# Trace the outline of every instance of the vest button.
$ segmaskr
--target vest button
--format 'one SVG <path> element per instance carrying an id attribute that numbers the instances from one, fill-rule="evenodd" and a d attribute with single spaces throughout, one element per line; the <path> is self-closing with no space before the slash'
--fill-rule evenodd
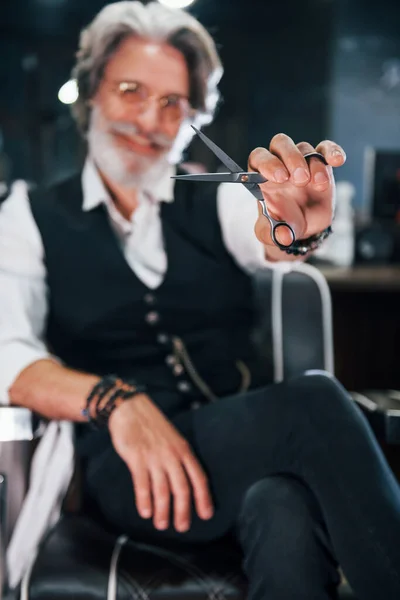
<path id="1" fill-rule="evenodd" d="M 150 312 L 146 314 L 145 319 L 148 324 L 152 325 L 156 324 L 159 320 L 160 317 L 158 312 L 154 311 L 150 311 Z"/>
<path id="2" fill-rule="evenodd" d="M 175 376 L 178 376 L 182 374 L 184 370 L 184 367 L 180 364 L 176 364 L 173 368 L 173 372 Z"/>
<path id="3" fill-rule="evenodd" d="M 191 386 L 189 382 L 184 380 L 183 381 L 179 381 L 177 385 L 177 388 L 180 392 L 187 393 L 191 390 Z"/>
<path id="4" fill-rule="evenodd" d="M 190 409 L 196 410 L 201 407 L 201 403 L 197 401 L 193 401 L 195 402 L 192 402 L 190 406 L 192 408 Z"/>
<path id="5" fill-rule="evenodd" d="M 176 362 L 176 360 L 175 356 L 171 355 L 167 355 L 165 360 L 166 364 L 170 366 L 174 366 Z"/>
<path id="6" fill-rule="evenodd" d="M 166 344 L 168 341 L 168 335 L 164 333 L 159 333 L 157 337 L 157 342 L 161 344 Z"/>
<path id="7" fill-rule="evenodd" d="M 156 297 L 151 293 L 146 293 L 144 297 L 144 299 L 145 303 L 151 305 L 155 304 L 156 300 Z"/>

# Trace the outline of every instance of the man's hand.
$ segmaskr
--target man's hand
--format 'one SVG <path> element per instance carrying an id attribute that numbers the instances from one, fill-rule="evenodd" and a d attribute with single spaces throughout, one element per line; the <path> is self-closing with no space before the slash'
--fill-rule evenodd
<path id="1" fill-rule="evenodd" d="M 144 518 L 153 517 L 154 526 L 161 530 L 168 528 L 172 493 L 174 504 L 174 526 L 178 531 L 183 532 L 189 530 L 191 519 L 190 508 L 192 492 L 196 509 L 200 518 L 209 520 L 214 512 L 206 474 L 193 454 L 189 445 L 148 396 L 143 394 L 125 402 L 112 413 L 108 423 L 114 448 L 127 465 L 132 475 L 138 513 Z"/>
<path id="2" fill-rule="evenodd" d="M 335 187 L 332 168 L 342 166 L 347 158 L 342 148 L 332 141 L 323 141 L 315 148 L 307 142 L 302 142 L 296 145 L 291 138 L 284 134 L 278 134 L 272 139 L 269 149 L 257 148 L 250 154 L 248 164 L 250 170 L 259 172 L 269 180 L 260 185 L 268 210 L 275 219 L 287 221 L 293 228 L 297 239 L 306 238 L 323 230 L 332 223 L 335 197 Z M 255 226 L 256 237 L 268 248 L 267 255 L 275 249 L 274 257 L 278 257 L 279 252 L 287 258 L 286 254 L 282 252 L 273 244 L 269 222 L 262 214 L 261 207 L 258 202 L 259 216 Z M 278 241 L 284 244 L 291 243 L 289 231 L 281 230 L 277 232 Z M 326 159 L 328 166 L 316 157 L 307 162 L 304 155 L 315 151 L 320 152 Z"/>

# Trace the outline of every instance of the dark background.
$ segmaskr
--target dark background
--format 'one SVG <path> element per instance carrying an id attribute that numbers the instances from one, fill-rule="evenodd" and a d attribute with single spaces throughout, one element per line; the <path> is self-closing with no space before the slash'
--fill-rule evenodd
<path id="1" fill-rule="evenodd" d="M 209 30 L 217 41 L 225 68 L 225 74 L 221 86 L 224 98 L 215 122 L 206 132 L 244 165 L 249 152 L 256 145 L 266 145 L 275 133 L 284 131 L 297 142 L 306 139 L 314 143 L 330 137 L 343 145 L 348 155 L 348 163 L 337 175 L 337 179 L 349 179 L 356 187 L 356 207 L 368 210 L 363 169 L 365 147 L 400 150 L 400 0 L 280 0 L 198 0 L 189 9 Z M 80 31 L 106 2 L 99 0 L 0 0 L 0 126 L 3 155 L 7 154 L 13 178 L 21 177 L 36 181 L 59 176 L 78 165 L 79 141 L 67 107 L 58 102 L 57 91 L 69 77 Z M 203 161 L 213 168 L 213 157 L 195 141 L 188 157 Z"/>

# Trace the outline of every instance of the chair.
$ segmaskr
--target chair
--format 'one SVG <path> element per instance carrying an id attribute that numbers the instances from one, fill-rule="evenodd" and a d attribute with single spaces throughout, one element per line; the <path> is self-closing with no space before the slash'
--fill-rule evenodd
<path id="1" fill-rule="evenodd" d="M 119 600 L 154 598 L 191 599 L 212 598 L 216 600 L 227 598 L 234 600 L 246 597 L 246 580 L 241 571 L 241 559 L 239 550 L 229 538 L 199 547 L 178 551 L 136 542 L 110 533 L 100 524 L 80 513 L 76 514 L 65 512 L 45 537 L 31 570 L 26 576 L 19 591 L 21 600 L 96 600 L 100 599 Z M 258 323 L 254 333 L 255 340 L 266 359 L 266 368 L 271 368 L 274 380 L 278 381 L 311 369 L 320 369 L 333 372 L 333 352 L 330 295 L 326 281 L 316 268 L 306 264 L 300 264 L 285 270 L 277 269 L 259 272 L 254 278 Z M 4 414 L 8 415 L 8 420 L 23 423 L 25 427 L 15 437 L 20 441 L 1 441 L 0 478 L 1 534 L 3 546 L 7 543 L 26 489 L 29 440 L 34 438 L 28 410 L 4 407 L 0 411 L 0 425 Z M 4 598 L 17 597 L 16 591 L 6 596 L 7 584 L 3 563 Z M 9 431 L 8 440 L 14 439 Z M 8 453 L 2 449 L 8 446 Z"/>

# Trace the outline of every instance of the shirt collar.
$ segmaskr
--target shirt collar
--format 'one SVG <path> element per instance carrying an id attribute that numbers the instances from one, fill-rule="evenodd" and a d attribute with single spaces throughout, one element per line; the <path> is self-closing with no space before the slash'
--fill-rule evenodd
<path id="1" fill-rule="evenodd" d="M 84 211 L 89 211 L 102 204 L 109 206 L 112 202 L 110 195 L 107 190 L 96 167 L 92 158 L 89 155 L 86 160 L 82 174 L 83 203 L 82 207 Z M 152 199 L 157 202 L 173 202 L 174 198 L 174 188 L 175 180 L 171 178 L 176 172 L 176 166 L 170 165 L 162 177 L 156 181 L 150 181 L 142 191 L 149 194 Z"/>

